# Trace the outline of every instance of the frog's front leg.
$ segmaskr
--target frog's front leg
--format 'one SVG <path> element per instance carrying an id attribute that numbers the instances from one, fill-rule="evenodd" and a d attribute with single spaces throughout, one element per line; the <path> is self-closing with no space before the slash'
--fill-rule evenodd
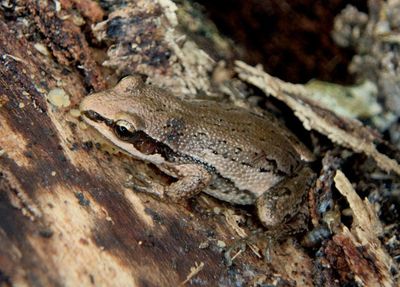
<path id="1" fill-rule="evenodd" d="M 167 166 L 167 170 L 163 169 L 166 173 L 178 178 L 178 180 L 166 187 L 165 191 L 165 195 L 171 200 L 176 201 L 183 199 L 189 198 L 200 192 L 207 186 L 208 186 L 212 178 L 211 174 L 202 166 L 197 164 L 181 164 L 179 165 Z"/>
<path id="2" fill-rule="evenodd" d="M 211 180 L 212 176 L 203 166 L 195 164 L 181 164 L 175 165 L 163 164 L 165 165 L 158 166 L 160 170 L 169 175 L 178 179 L 174 182 L 167 186 L 162 185 L 154 183 L 149 183 L 149 187 L 141 190 L 147 193 L 153 194 L 160 198 L 166 198 L 173 201 L 180 201 L 178 200 L 189 198 L 200 192 L 208 185 Z"/>
<path id="3" fill-rule="evenodd" d="M 315 174 L 309 167 L 305 166 L 290 177 L 286 178 L 273 187 L 258 198 L 256 203 L 258 216 L 261 222 L 270 230 L 284 230 L 283 226 L 289 221 L 304 210 L 305 197 L 309 188 L 310 188 L 315 179 Z M 295 232 L 297 231 L 293 230 L 291 231 Z"/>

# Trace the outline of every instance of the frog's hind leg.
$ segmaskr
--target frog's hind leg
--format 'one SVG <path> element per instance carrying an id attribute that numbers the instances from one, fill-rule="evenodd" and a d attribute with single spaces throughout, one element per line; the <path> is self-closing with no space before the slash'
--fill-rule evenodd
<path id="1" fill-rule="evenodd" d="M 309 167 L 305 166 L 295 174 L 283 180 L 259 197 L 256 203 L 258 216 L 263 225 L 270 229 L 280 229 L 299 213 L 300 210 L 304 211 L 305 198 L 309 189 L 315 180 L 315 176 L 312 170 Z"/>
<path id="2" fill-rule="evenodd" d="M 269 229 L 258 229 L 254 231 L 248 236 L 235 242 L 225 253 L 225 259 L 228 265 L 231 265 L 233 260 L 237 255 L 231 256 L 233 252 L 240 251 L 244 251 L 246 245 L 253 243 L 262 242 L 266 245 L 263 249 L 263 254 L 266 261 L 271 262 L 271 250 L 278 241 L 284 239 L 290 235 L 298 233 L 305 230 L 308 216 L 308 207 L 305 203 L 305 197 L 314 180 L 315 176 L 311 169 L 307 167 L 304 167 L 291 177 L 285 179 L 259 197 L 256 202 L 258 216 L 263 225 Z"/>

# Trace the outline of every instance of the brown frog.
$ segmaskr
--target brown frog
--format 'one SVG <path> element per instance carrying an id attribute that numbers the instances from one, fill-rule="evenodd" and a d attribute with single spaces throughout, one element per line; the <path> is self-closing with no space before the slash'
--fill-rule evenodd
<path id="1" fill-rule="evenodd" d="M 235 204 L 256 206 L 259 219 L 268 228 L 278 228 L 294 217 L 303 205 L 305 196 L 314 178 L 314 173 L 302 159 L 310 158 L 310 152 L 286 129 L 270 116 L 263 116 L 242 108 L 210 101 L 193 100 L 189 101 L 175 97 L 165 90 L 145 84 L 140 77 L 130 76 L 123 79 L 112 89 L 90 95 L 83 100 L 80 106 L 85 121 L 115 145 L 133 157 L 152 163 L 162 171 L 178 180 L 168 186 L 153 185 L 148 191 L 160 197 L 165 197 L 175 200 L 192 196 L 202 191 L 221 200 Z"/>

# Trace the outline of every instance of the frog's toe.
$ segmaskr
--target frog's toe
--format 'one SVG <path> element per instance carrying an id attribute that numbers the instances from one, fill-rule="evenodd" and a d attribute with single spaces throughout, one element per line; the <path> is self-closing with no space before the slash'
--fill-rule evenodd
<path id="1" fill-rule="evenodd" d="M 252 246 L 261 242 L 263 246 L 263 250 L 262 254 L 266 262 L 269 263 L 272 261 L 271 251 L 274 247 L 279 237 L 276 232 L 272 230 L 270 231 L 266 231 L 262 229 L 259 229 L 252 231 L 250 235 L 244 238 L 236 240 L 227 250 L 224 255 L 226 263 L 230 267 L 232 264 L 234 259 L 240 254 L 246 250 L 246 245 Z M 231 255 L 235 252 L 236 252 L 232 257 Z M 261 258 L 260 253 L 258 256 Z"/>
<path id="2" fill-rule="evenodd" d="M 264 259 L 267 263 L 271 263 L 272 260 L 271 251 L 276 240 L 275 236 L 267 235 L 265 237 L 266 241 L 266 245 L 263 249 L 263 255 Z"/>
<path id="3" fill-rule="evenodd" d="M 233 262 L 234 259 L 240 254 L 246 250 L 246 243 L 247 245 L 246 239 L 248 238 L 246 238 L 238 240 L 225 251 L 224 256 L 227 266 L 231 266 Z M 231 254 L 238 249 L 238 251 L 232 257 Z"/>
<path id="4" fill-rule="evenodd" d="M 149 187 L 148 186 L 142 185 L 129 181 L 128 181 L 124 183 L 124 187 L 131 189 L 132 189 L 137 192 L 148 192 Z"/>
<path id="5" fill-rule="evenodd" d="M 124 184 L 125 187 L 134 190 L 135 192 L 139 192 L 149 194 L 161 199 L 164 198 L 164 190 L 163 186 L 155 183 L 153 183 L 150 185 L 146 184 L 144 185 L 136 182 L 130 181 L 126 181 Z"/>

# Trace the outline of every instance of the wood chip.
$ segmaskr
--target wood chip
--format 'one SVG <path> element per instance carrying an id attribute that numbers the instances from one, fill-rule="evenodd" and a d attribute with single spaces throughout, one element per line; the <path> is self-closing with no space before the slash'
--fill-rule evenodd
<path id="1" fill-rule="evenodd" d="M 334 179 L 336 187 L 343 196 L 345 196 L 353 213 L 353 222 L 350 230 L 342 224 L 336 231 L 332 240 L 343 249 L 348 264 L 354 274 L 356 280 L 363 286 L 395 286 L 394 278 L 391 274 L 391 270 L 394 270 L 395 266 L 391 258 L 382 245 L 378 237 L 384 232 L 381 224 L 372 205 L 367 198 L 363 200 L 360 198 L 345 175 L 339 169 Z"/>

